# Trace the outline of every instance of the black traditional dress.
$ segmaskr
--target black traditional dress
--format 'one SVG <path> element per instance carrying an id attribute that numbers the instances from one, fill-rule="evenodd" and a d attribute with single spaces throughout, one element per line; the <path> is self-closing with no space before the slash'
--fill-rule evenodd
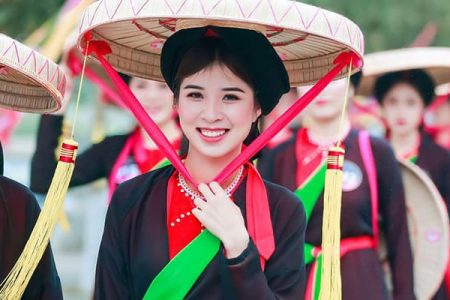
<path id="1" fill-rule="evenodd" d="M 0 175 L 0 282 L 2 282 L 14 266 L 22 252 L 35 224 L 40 212 L 40 208 L 31 192 L 28 188 L 6 177 Z M 63 299 L 60 281 L 57 272 L 50 246 L 48 246 L 25 291 L 22 299 L 36 300 L 37 299 Z"/>
<path id="2" fill-rule="evenodd" d="M 170 166 L 137 177 L 120 185 L 114 194 L 108 213 L 98 259 L 95 289 L 95 299 L 142 299 L 153 280 L 169 262 L 168 219 L 168 212 L 166 200 L 168 191 L 168 184 L 174 173 L 174 168 Z M 304 208 L 292 193 L 283 187 L 264 181 L 267 192 L 276 250 L 264 266 L 266 270 L 262 271 L 258 251 L 251 239 L 246 250 L 238 258 L 228 259 L 224 256 L 222 246 L 201 274 L 187 294 L 185 299 L 302 299 L 305 281 L 303 250 L 305 223 Z M 248 177 L 244 177 L 232 197 L 241 210 L 247 225 L 246 210 L 246 184 Z M 192 264 L 197 264 L 193 258 Z"/>
<path id="3" fill-rule="evenodd" d="M 341 263 L 343 300 L 374 300 L 389 299 L 389 297 L 374 241 L 373 205 L 368 173 L 365 166 L 360 147 L 359 132 L 355 130 L 351 130 L 344 141 L 345 154 L 341 225 Z M 402 182 L 398 164 L 392 151 L 388 144 L 382 140 L 370 137 L 370 147 L 372 151 L 378 189 L 378 213 L 381 219 L 380 228 L 387 242 L 389 264 L 393 274 L 393 299 L 414 299 L 413 288 L 413 265 L 407 224 L 404 194 Z M 308 183 L 320 170 L 309 170 L 307 174 L 302 174 L 299 165 L 305 165 L 315 159 L 312 154 L 322 155 L 318 146 L 309 141 L 304 141 L 307 134 L 307 129 L 301 129 L 291 140 L 280 145 L 265 155 L 264 159 L 259 162 L 258 166 L 262 176 L 266 179 L 282 185 L 293 191 L 299 192 L 299 186 L 298 177 L 308 178 L 302 184 Z M 322 237 L 323 207 L 323 189 L 319 191 L 317 201 L 308 214 L 308 206 L 305 202 L 308 219 L 305 242 L 315 248 L 313 252 L 321 246 Z M 308 264 L 306 273 L 311 276 L 313 264 Z M 305 195 L 311 194 L 312 190 L 305 189 Z M 302 164 L 298 163 L 299 155 L 302 155 Z M 309 152 L 309 158 L 302 150 Z"/>

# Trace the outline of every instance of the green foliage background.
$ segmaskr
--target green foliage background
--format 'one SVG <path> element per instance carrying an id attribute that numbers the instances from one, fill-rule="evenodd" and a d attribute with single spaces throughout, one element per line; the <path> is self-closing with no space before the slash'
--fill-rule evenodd
<path id="1" fill-rule="evenodd" d="M 372 52 L 409 46 L 427 23 L 432 22 L 437 25 L 438 31 L 432 46 L 450 46 L 450 0 L 308 0 L 303 2 L 319 6 L 336 12 L 344 15 L 359 25 L 364 33 L 367 53 Z"/>
<path id="2" fill-rule="evenodd" d="M 408 46 L 412 43 L 423 27 L 429 22 L 434 22 L 438 27 L 438 33 L 432 45 L 437 46 L 450 46 L 450 0 L 307 0 L 303 2 L 319 6 L 343 14 L 359 25 L 365 34 L 367 52 L 371 52 Z M 36 28 L 54 15 L 63 4 L 65 0 L 0 0 L 0 30 L 20 40 L 24 39 Z"/>

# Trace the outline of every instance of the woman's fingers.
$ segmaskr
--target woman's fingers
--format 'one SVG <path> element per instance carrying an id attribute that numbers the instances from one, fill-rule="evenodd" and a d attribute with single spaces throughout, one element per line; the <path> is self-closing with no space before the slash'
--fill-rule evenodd
<path id="1" fill-rule="evenodd" d="M 201 183 L 200 185 L 199 183 L 198 189 L 207 200 L 212 199 L 216 196 L 215 195 L 212 191 L 209 186 L 203 183 Z"/>
<path id="2" fill-rule="evenodd" d="M 211 182 L 209 185 L 210 188 L 213 193 L 217 196 L 221 197 L 226 196 L 228 199 L 228 196 L 223 188 L 216 182 Z"/>
<path id="3" fill-rule="evenodd" d="M 204 200 L 200 198 L 195 198 L 194 201 L 194 205 L 198 208 L 203 211 L 206 211 L 208 206 L 208 203 Z"/>
<path id="4" fill-rule="evenodd" d="M 212 233 L 220 238 L 220 235 L 221 231 L 217 222 L 212 216 L 205 211 L 202 210 L 198 208 L 194 208 L 193 210 L 192 208 L 192 213 L 199 221 L 202 225 Z"/>

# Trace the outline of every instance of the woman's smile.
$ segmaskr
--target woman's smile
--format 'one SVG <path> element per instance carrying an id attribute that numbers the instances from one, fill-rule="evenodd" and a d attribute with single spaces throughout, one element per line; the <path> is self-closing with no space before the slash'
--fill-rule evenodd
<path id="1" fill-rule="evenodd" d="M 229 129 L 219 128 L 197 128 L 197 130 L 200 134 L 203 139 L 204 140 L 208 142 L 218 142 L 222 140 L 225 136 Z"/>

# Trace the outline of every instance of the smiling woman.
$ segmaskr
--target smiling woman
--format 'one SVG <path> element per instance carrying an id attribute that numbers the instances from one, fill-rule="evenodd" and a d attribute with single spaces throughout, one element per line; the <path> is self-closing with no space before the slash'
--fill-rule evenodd
<path id="1" fill-rule="evenodd" d="M 263 180 L 249 160 L 279 128 L 286 124 L 333 78 L 345 76 L 352 61 L 359 69 L 363 44 L 362 34 L 353 23 L 333 13 L 293 1 L 280 0 L 270 1 L 247 0 L 161 1 L 146 1 L 140 8 L 129 2 L 96 2 L 86 12 L 80 26 L 79 45 L 94 54 L 123 93 L 126 102 L 136 117 L 151 135 L 155 136 L 173 165 L 135 178 L 119 186 L 114 195 L 108 213 L 98 260 L 95 295 L 97 299 L 302 299 L 305 285 L 304 250 L 305 213 L 301 202 L 287 189 Z M 188 154 L 180 160 L 161 133 L 117 75 L 114 67 L 129 74 L 165 81 L 174 94 L 182 130 L 189 142 Z M 312 84 L 321 79 L 313 91 L 253 142 L 259 117 L 272 111 L 283 94 L 289 91 L 291 85 Z M 312 22 L 305 26 L 304 17 Z M 336 29 L 330 35 L 330 26 Z"/>
<path id="2" fill-rule="evenodd" d="M 162 289 L 173 293 L 173 282 L 157 280 L 169 269 L 180 264 L 181 256 L 191 260 L 188 250 L 206 236 L 212 245 L 198 251 L 204 258 L 212 251 L 211 257 L 200 270 L 190 270 L 204 276 L 186 286 L 182 297 L 194 299 L 207 297 L 211 299 L 242 299 L 257 295 L 256 298 L 274 298 L 278 296 L 289 299 L 298 299 L 302 294 L 305 285 L 302 247 L 305 217 L 303 208 L 293 194 L 282 188 L 261 180 L 255 168 L 249 162 L 236 171 L 222 185 L 211 181 L 226 165 L 240 154 L 244 143 L 262 112 L 268 112 L 275 106 L 282 94 L 289 90 L 288 77 L 280 59 L 264 37 L 255 31 L 215 27 L 193 28 L 196 40 L 185 52 L 169 56 L 184 38 L 192 34 L 191 30 L 184 30 L 173 35 L 165 44 L 162 54 L 162 72 L 173 91 L 182 131 L 190 143 L 184 163 L 190 174 L 201 185 L 193 186 L 172 166 L 130 181 L 119 187 L 113 198 L 112 205 L 107 220 L 98 263 L 96 290 L 96 299 L 103 299 L 128 297 L 132 294 L 131 298 L 152 297 Z M 262 85 L 253 74 L 252 65 L 247 63 L 239 50 L 232 49 L 227 45 L 236 43 L 243 36 L 266 48 L 265 68 L 275 70 L 278 83 L 272 85 L 271 96 L 257 97 L 261 90 L 254 88 Z M 256 221 L 259 230 L 266 230 L 265 242 L 246 227 L 246 223 Z M 138 219 L 130 216 L 139 214 L 139 229 L 134 233 L 125 230 L 122 222 L 133 224 Z M 129 278 L 127 274 L 115 269 L 114 265 L 123 265 L 140 275 Z M 126 252 L 130 253 L 131 261 L 125 261 L 117 252 L 116 243 Z M 122 247 L 122 238 L 135 240 L 132 248 Z M 255 201 L 262 202 L 267 208 L 255 213 Z M 167 198 L 167 217 L 163 214 L 166 204 L 159 199 Z M 129 280 L 135 282 L 132 287 L 125 283 Z M 134 205 L 125 204 L 132 198 Z M 164 248 L 159 252 L 153 245 Z M 117 279 L 125 284 L 116 285 Z M 146 235 L 138 233 L 149 230 Z"/>

